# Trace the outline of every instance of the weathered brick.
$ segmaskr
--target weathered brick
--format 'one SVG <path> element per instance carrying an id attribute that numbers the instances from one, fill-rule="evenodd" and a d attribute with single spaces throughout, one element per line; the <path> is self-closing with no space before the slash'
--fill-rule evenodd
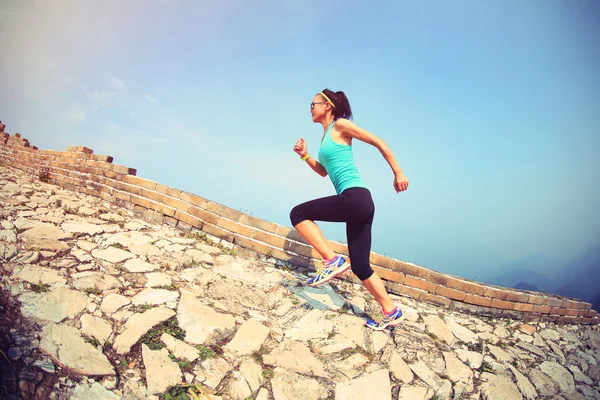
<path id="1" fill-rule="evenodd" d="M 282 237 L 278 236 L 256 229 L 254 229 L 251 236 L 252 239 L 266 243 L 277 248 L 283 249 L 285 245 L 286 239 Z"/>
<path id="2" fill-rule="evenodd" d="M 372 266 L 372 267 L 375 272 L 379 277 L 388 281 L 393 281 L 397 283 L 403 283 L 405 276 L 403 273 L 398 272 L 387 269 L 381 268 L 377 266 Z"/>
<path id="3" fill-rule="evenodd" d="M 135 169 L 124 166 L 119 165 L 111 164 L 111 170 L 119 174 L 126 175 L 134 175 L 136 174 Z"/>
<path id="4" fill-rule="evenodd" d="M 305 257 L 310 257 L 319 259 L 321 258 L 318 252 L 315 251 L 311 246 L 298 243 L 292 241 L 286 240 L 285 244 L 284 249 L 296 253 Z"/>
<path id="5" fill-rule="evenodd" d="M 586 310 L 590 310 L 592 308 L 592 304 L 590 303 L 583 303 L 583 309 Z"/>
<path id="6" fill-rule="evenodd" d="M 199 218 L 205 222 L 212 225 L 216 225 L 218 220 L 218 216 L 215 215 L 206 211 L 206 210 L 193 206 L 189 206 L 188 211 L 188 213 Z M 232 237 L 231 235 L 232 239 L 233 241 L 233 235 Z"/>
<path id="7" fill-rule="evenodd" d="M 141 196 L 150 199 L 159 203 L 163 203 L 163 195 L 160 193 L 153 191 L 145 189 L 142 189 L 141 194 Z"/>
<path id="8" fill-rule="evenodd" d="M 141 206 L 145 208 L 150 208 L 150 206 L 151 202 L 148 199 L 133 195 L 131 195 L 130 200 L 131 203 L 135 205 Z"/>
<path id="9" fill-rule="evenodd" d="M 245 214 L 241 212 L 214 202 L 210 202 L 208 205 L 208 211 L 236 222 L 240 220 L 241 216 Z"/>
<path id="10" fill-rule="evenodd" d="M 176 210 L 161 203 L 151 202 L 150 204 L 150 208 L 168 217 L 172 217 L 176 214 L 175 213 Z"/>
<path id="11" fill-rule="evenodd" d="M 280 249 L 270 248 L 271 256 L 277 259 L 289 262 L 295 265 L 306 267 L 310 265 L 310 259 L 300 256 L 291 254 Z"/>
<path id="12" fill-rule="evenodd" d="M 132 185 L 139 186 L 143 188 L 151 190 L 155 190 L 156 188 L 157 182 L 152 181 L 135 176 L 131 175 L 124 175 L 122 179 L 124 182 Z"/>
<path id="13" fill-rule="evenodd" d="M 113 162 L 113 158 L 112 156 L 102 155 L 94 155 L 93 158 L 94 160 L 107 163 L 111 163 Z"/>
<path id="14" fill-rule="evenodd" d="M 429 271 L 429 273 L 427 277 L 427 280 L 431 282 L 444 287 L 451 288 L 453 288 L 448 285 L 453 284 L 453 277 L 450 276 L 445 274 L 440 273 L 436 271 Z"/>
<path id="15" fill-rule="evenodd" d="M 408 275 L 406 275 L 403 282 L 404 285 L 428 291 L 433 293 L 436 289 L 436 285 L 430 282 L 423 279 L 416 278 L 412 276 Z"/>
<path id="16" fill-rule="evenodd" d="M 427 278 L 429 270 L 415 265 L 410 263 L 403 262 L 398 260 L 394 260 L 392 267 L 394 270 L 405 273 L 405 275 L 409 275 L 421 278 Z"/>
<path id="17" fill-rule="evenodd" d="M 570 316 L 577 316 L 578 310 L 574 309 L 567 309 L 566 308 L 565 315 Z"/>
<path id="18" fill-rule="evenodd" d="M 119 175 L 119 174 L 113 171 L 107 170 L 103 170 L 102 174 L 107 177 L 113 179 L 117 179 Z"/>
<path id="19" fill-rule="evenodd" d="M 348 256 L 349 254 L 347 246 L 343 244 L 333 241 L 327 240 L 326 242 L 332 250 L 333 251 L 337 254 L 342 254 Z"/>
<path id="20" fill-rule="evenodd" d="M 163 204 L 176 209 L 180 211 L 187 212 L 189 205 L 186 203 L 181 201 L 181 200 L 171 197 L 167 196 L 163 196 L 162 200 Z"/>
<path id="21" fill-rule="evenodd" d="M 256 241 L 240 235 L 235 235 L 234 244 L 244 247 L 265 255 L 269 253 L 270 247 L 264 243 Z"/>
<path id="22" fill-rule="evenodd" d="M 513 308 L 516 311 L 528 312 L 532 312 L 535 305 L 526 303 L 515 302 Z"/>
<path id="23" fill-rule="evenodd" d="M 548 314 L 550 311 L 550 307 L 545 305 L 534 305 L 533 309 L 533 313 L 534 312 L 542 314 Z"/>
<path id="24" fill-rule="evenodd" d="M 464 301 L 465 297 L 466 297 L 466 293 L 463 292 L 458 290 L 449 288 L 445 286 L 439 285 L 435 288 L 435 293 L 439 295 L 453 300 Z"/>
<path id="25" fill-rule="evenodd" d="M 134 195 L 141 196 L 142 188 L 138 186 L 130 185 L 125 183 L 121 183 L 122 190 L 123 190 Z"/>
<path id="26" fill-rule="evenodd" d="M 490 306 L 495 308 L 512 310 L 514 306 L 515 303 L 498 299 L 494 298 L 492 298 L 492 302 L 491 300 Z"/>
<path id="27" fill-rule="evenodd" d="M 446 307 L 447 308 L 451 305 L 451 300 L 447 298 L 430 293 L 425 292 L 421 294 L 420 299 L 421 301 L 425 301 L 429 302 Z"/>
<path id="28" fill-rule="evenodd" d="M 394 259 L 372 252 L 370 254 L 370 262 L 384 268 L 389 269 L 393 269 Z"/>
<path id="29" fill-rule="evenodd" d="M 528 303 L 536 305 L 545 305 L 547 301 L 545 296 L 540 295 L 530 294 L 529 296 Z"/>
<path id="30" fill-rule="evenodd" d="M 267 232 L 275 234 L 277 230 L 278 225 L 274 223 L 252 216 L 245 214 L 240 217 L 239 223 L 260 229 Z"/>
<path id="31" fill-rule="evenodd" d="M 579 309 L 579 303 L 581 302 L 573 300 L 569 300 L 567 303 L 565 308 L 570 309 Z"/>
<path id="32" fill-rule="evenodd" d="M 232 243 L 235 237 L 235 234 L 231 232 L 218 227 L 210 223 L 205 223 L 202 227 L 202 231 L 207 233 Z"/>
<path id="33" fill-rule="evenodd" d="M 198 229 L 202 229 L 203 224 L 204 225 L 203 221 L 198 218 L 178 210 L 178 211 L 175 212 L 175 218 L 185 223 Z"/>
<path id="34" fill-rule="evenodd" d="M 592 309 L 588 310 L 587 311 L 586 317 L 588 317 L 593 318 L 597 316 L 598 314 L 596 310 L 590 310 Z"/>
<path id="35" fill-rule="evenodd" d="M 527 303 L 529 298 L 529 294 L 526 293 L 513 291 L 511 290 L 512 291 L 508 291 L 508 295 L 506 300 L 509 301 L 524 303 Z"/>
<path id="36" fill-rule="evenodd" d="M 131 194 L 124 192 L 120 191 L 116 191 L 112 193 L 115 199 L 122 200 L 126 202 L 131 203 Z"/>
<path id="37" fill-rule="evenodd" d="M 180 199 L 185 202 L 202 209 L 207 209 L 209 201 L 196 195 L 185 192 L 181 192 L 180 195 Z"/>
<path id="38" fill-rule="evenodd" d="M 407 296 L 415 299 L 419 299 L 424 292 L 424 291 L 411 287 L 401 284 L 389 281 L 384 281 L 385 285 L 389 292 L 396 294 L 401 295 Z"/>
<path id="39" fill-rule="evenodd" d="M 576 310 L 577 314 L 576 312 L 577 317 L 585 317 L 587 313 L 587 311 L 585 310 Z"/>
<path id="40" fill-rule="evenodd" d="M 504 290 L 498 288 L 494 288 L 489 286 L 485 286 L 484 293 L 484 297 L 489 297 L 495 299 L 502 300 L 506 300 L 508 297 L 508 292 Z"/>
<path id="41" fill-rule="evenodd" d="M 480 306 L 489 307 L 491 303 L 492 299 L 472 294 L 466 294 L 464 302 Z"/>
<path id="42" fill-rule="evenodd" d="M 244 237 L 250 238 L 252 235 L 252 228 L 232 221 L 225 218 L 219 218 L 217 222 L 217 226 L 231 231 L 239 235 L 246 236 Z"/>
<path id="43" fill-rule="evenodd" d="M 295 229 L 291 229 L 285 226 L 279 225 L 278 226 L 277 231 L 277 235 L 285 237 L 288 239 L 299 242 L 304 244 L 308 244 L 307 243 L 300 235 Z"/>
<path id="44" fill-rule="evenodd" d="M 485 291 L 485 287 L 477 283 L 464 280 L 458 282 L 455 288 L 458 290 L 468 293 L 473 294 L 480 296 L 483 296 Z"/>
<path id="45" fill-rule="evenodd" d="M 558 307 L 559 308 L 562 304 L 562 300 L 557 298 L 547 298 L 547 301 L 545 305 L 546 305 L 552 308 L 554 307 Z"/>
<path id="46" fill-rule="evenodd" d="M 566 315 L 566 311 L 568 310 L 562 308 L 556 307 L 551 307 L 550 310 L 550 314 L 559 315 Z"/>

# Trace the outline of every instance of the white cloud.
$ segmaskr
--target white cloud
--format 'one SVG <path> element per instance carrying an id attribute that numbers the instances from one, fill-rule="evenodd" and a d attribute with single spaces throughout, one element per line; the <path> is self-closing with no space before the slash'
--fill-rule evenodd
<path id="1" fill-rule="evenodd" d="M 125 83 L 120 79 L 116 77 L 112 76 L 109 80 L 110 85 L 115 89 L 121 91 L 126 91 L 127 89 L 127 87 Z"/>
<path id="2" fill-rule="evenodd" d="M 85 119 L 87 115 L 87 111 L 83 109 L 78 107 L 74 107 L 65 114 L 64 118 L 68 121 L 80 121 Z"/>
<path id="3" fill-rule="evenodd" d="M 155 98 L 151 95 L 148 94 L 144 94 L 144 98 L 145 98 L 149 101 L 154 104 L 158 103 L 157 102 L 156 98 Z"/>

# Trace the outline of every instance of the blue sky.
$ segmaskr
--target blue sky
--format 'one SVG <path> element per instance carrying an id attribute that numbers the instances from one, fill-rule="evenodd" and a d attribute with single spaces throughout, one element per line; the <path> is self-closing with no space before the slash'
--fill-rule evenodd
<path id="1" fill-rule="evenodd" d="M 502 265 L 533 256 L 563 262 L 600 243 L 600 64 L 600 3 L 593 1 L 431 1 L 427 2 L 307 1 L 298 2 L 262 1 L 183 2 L 135 1 L 97 3 L 59 0 L 51 2 L 5 1 L 0 4 L 0 116 L 10 133 L 19 132 L 40 148 L 61 150 L 70 145 L 83 145 L 115 158 L 115 163 L 137 168 L 139 176 L 193 193 L 262 218 L 289 226 L 288 212 L 296 203 L 333 193 L 332 185 L 301 163 L 291 148 L 300 136 L 315 154 L 323 129 L 311 122 L 308 104 L 323 87 L 346 92 L 352 106 L 356 123 L 386 140 L 411 182 L 408 191 L 398 194 L 393 189 L 391 171 L 376 149 L 360 142 L 353 145 L 356 162 L 376 201 L 373 251 L 463 277 L 482 279 L 499 271 Z M 344 225 L 323 224 L 326 237 L 344 241 Z"/>

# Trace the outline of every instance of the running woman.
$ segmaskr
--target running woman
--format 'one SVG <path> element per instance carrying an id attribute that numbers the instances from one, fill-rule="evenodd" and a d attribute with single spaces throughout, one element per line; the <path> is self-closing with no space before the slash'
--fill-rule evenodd
<path id="1" fill-rule="evenodd" d="M 299 233 L 323 257 L 322 266 L 317 271 L 317 275 L 308 281 L 308 286 L 317 286 L 323 284 L 345 272 L 349 267 L 363 283 L 367 289 L 381 305 L 382 315 L 365 322 L 368 327 L 379 331 L 401 322 L 402 311 L 394 305 L 386 290 L 383 282 L 370 266 L 371 232 L 375 208 L 370 192 L 359 174 L 354 162 L 352 150 L 352 140 L 356 139 L 374 146 L 379 150 L 394 172 L 393 186 L 397 193 L 408 188 L 408 180 L 400 168 L 392 152 L 383 140 L 350 121 L 352 114 L 348 99 L 342 91 L 335 92 L 326 89 L 315 96 L 310 106 L 313 122 L 322 124 L 324 131 L 318 154 L 318 161 L 309 154 L 304 139 L 300 137 L 293 149 L 316 173 L 324 177 L 329 175 L 337 194 L 303 203 L 293 208 L 290 214 L 291 223 Z M 350 261 L 342 255 L 335 254 L 326 242 L 320 229 L 313 221 L 345 222 Z"/>

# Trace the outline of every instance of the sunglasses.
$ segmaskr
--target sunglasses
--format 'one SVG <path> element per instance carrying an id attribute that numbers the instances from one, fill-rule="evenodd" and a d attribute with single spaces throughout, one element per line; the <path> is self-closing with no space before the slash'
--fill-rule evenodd
<path id="1" fill-rule="evenodd" d="M 321 102 L 311 102 L 310 105 L 310 109 L 313 110 L 315 105 L 320 104 L 325 104 L 328 102 L 323 101 Z"/>

